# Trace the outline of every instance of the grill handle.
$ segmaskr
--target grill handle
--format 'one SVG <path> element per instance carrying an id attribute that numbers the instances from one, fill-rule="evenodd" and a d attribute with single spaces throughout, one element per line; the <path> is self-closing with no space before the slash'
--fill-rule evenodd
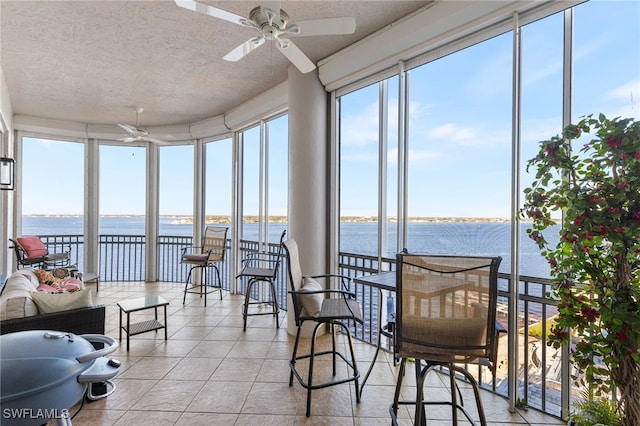
<path id="1" fill-rule="evenodd" d="M 77 356 L 76 359 L 78 362 L 83 363 L 105 356 L 113 352 L 117 349 L 119 345 L 117 341 L 113 338 L 109 336 L 98 334 L 84 334 L 79 336 L 85 339 L 91 343 L 103 343 L 106 345 L 105 348 L 85 354 Z"/>

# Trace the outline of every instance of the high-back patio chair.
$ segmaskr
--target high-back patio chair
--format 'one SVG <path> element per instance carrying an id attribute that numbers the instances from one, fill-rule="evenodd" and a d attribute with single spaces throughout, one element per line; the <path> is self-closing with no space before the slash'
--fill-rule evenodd
<path id="1" fill-rule="evenodd" d="M 50 253 L 47 247 L 38 236 L 24 236 L 9 240 L 12 244 L 16 258 L 16 265 L 17 269 L 24 267 L 40 267 L 44 269 L 69 265 L 70 259 L 70 253 L 71 247 L 67 245 L 62 247 L 63 251 L 59 252 Z"/>
<path id="2" fill-rule="evenodd" d="M 225 260 L 228 227 L 207 226 L 200 246 L 187 247 L 183 249 L 181 259 L 182 264 L 191 265 L 185 285 L 183 304 L 186 304 L 186 297 L 187 293 L 198 294 L 202 297 L 204 296 L 204 306 L 207 306 L 207 294 L 217 291 L 220 291 L 220 300 L 222 300 L 222 282 L 218 265 L 223 264 Z M 206 274 L 206 269 L 212 269 L 216 272 L 212 283 L 207 283 Z M 192 272 L 197 269 L 200 269 L 199 283 L 191 282 Z"/>
<path id="3" fill-rule="evenodd" d="M 473 388 L 480 424 L 487 425 L 476 379 L 464 366 L 471 363 L 489 365 L 493 374 L 497 356 L 496 306 L 497 302 L 497 278 L 501 257 L 442 256 L 402 253 L 397 255 L 397 295 L 395 340 L 401 360 L 394 401 L 390 409 L 393 423 L 397 424 L 397 411 L 400 404 L 415 404 L 415 425 L 423 424 L 424 404 L 442 404 L 451 405 L 453 424 L 457 424 L 459 410 L 473 423 L 471 414 L 465 410 L 456 379 L 456 373 L 463 375 Z M 423 401 L 423 388 L 426 375 L 438 366 L 449 372 L 451 399 L 446 401 Z M 399 401 L 400 392 L 407 358 L 415 358 L 417 379 L 415 401 Z"/>
<path id="4" fill-rule="evenodd" d="M 292 305 L 297 329 L 295 341 L 290 364 L 290 378 L 289 385 L 292 386 L 294 376 L 307 391 L 306 416 L 310 417 L 311 407 L 311 394 L 314 390 L 353 381 L 355 385 L 356 401 L 360 403 L 360 390 L 358 382 L 360 374 L 356 364 L 349 323 L 363 323 L 363 319 L 360 306 L 354 293 L 350 292 L 348 285 L 349 277 L 331 274 L 317 275 L 310 277 L 303 276 L 299 261 L 298 246 L 295 240 L 289 239 L 283 243 L 286 254 L 288 275 Z M 332 380 L 316 383 L 314 379 L 314 366 L 315 358 L 324 355 L 332 355 Z M 303 324 L 308 321 L 315 322 L 311 338 L 309 354 L 298 355 L 298 352 Z M 331 349 L 316 352 L 316 339 L 319 329 L 325 325 L 329 325 L 332 342 Z M 335 327 L 339 327 L 347 337 L 350 354 L 350 360 L 336 348 L 336 338 Z M 343 361 L 349 373 L 336 379 L 336 362 L 338 357 Z M 337 279 L 340 283 L 340 288 L 326 288 L 316 280 L 317 278 L 326 279 L 328 284 L 331 278 Z M 308 358 L 308 370 L 306 374 L 298 372 L 297 361 Z"/>
<path id="5" fill-rule="evenodd" d="M 284 249 L 283 244 L 287 230 L 283 230 L 277 252 L 273 253 L 266 253 L 250 252 L 246 258 L 242 260 L 242 270 L 235 278 L 248 278 L 242 311 L 243 317 L 243 330 L 246 331 L 247 317 L 255 315 L 273 315 L 276 321 L 276 327 L 279 328 L 279 308 L 276 291 L 275 283 Z M 270 293 L 270 299 L 266 300 L 251 300 L 251 295 L 255 284 L 261 282 L 267 283 Z M 269 305 L 273 308 L 271 312 L 257 309 L 250 310 L 251 305 Z"/>

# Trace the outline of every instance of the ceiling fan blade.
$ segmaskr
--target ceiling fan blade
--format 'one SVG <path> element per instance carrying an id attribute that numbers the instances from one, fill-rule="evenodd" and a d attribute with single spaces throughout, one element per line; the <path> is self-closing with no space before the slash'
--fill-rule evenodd
<path id="1" fill-rule="evenodd" d="M 201 13 L 221 19 L 234 23 L 241 25 L 245 25 L 241 22 L 245 20 L 245 18 L 227 11 L 211 6 L 191 0 L 175 0 L 175 3 L 179 6 L 186 9 Z"/>
<path id="2" fill-rule="evenodd" d="M 298 68 L 300 72 L 307 73 L 315 69 L 315 66 L 309 59 L 291 40 L 285 39 L 281 39 L 275 43 L 277 48 Z"/>
<path id="3" fill-rule="evenodd" d="M 256 37 L 248 40 L 234 49 L 222 58 L 225 60 L 234 62 L 239 60 L 248 54 L 253 50 L 262 45 L 265 41 L 264 37 Z"/>
<path id="4" fill-rule="evenodd" d="M 288 28 L 290 29 L 289 33 L 292 35 L 301 36 L 306 36 L 327 35 L 350 34 L 354 33 L 356 28 L 356 20 L 352 17 L 343 17 L 339 18 L 330 18 L 300 21 L 292 23 Z M 294 31 L 293 28 L 297 26 L 300 31 Z"/>
<path id="5" fill-rule="evenodd" d="M 130 125 L 126 124 L 117 124 L 118 126 L 122 128 L 130 134 L 132 135 L 136 133 L 137 131 L 138 130 L 134 127 Z"/>
<path id="6" fill-rule="evenodd" d="M 118 139 L 118 141 L 123 141 L 121 142 L 128 143 L 134 142 L 138 139 L 135 137 L 126 137 Z"/>
<path id="7" fill-rule="evenodd" d="M 280 0 L 264 0 L 260 2 L 261 10 L 264 16 L 268 16 L 265 11 L 267 10 L 271 11 L 274 15 L 272 22 L 276 22 L 276 23 L 280 21 Z"/>

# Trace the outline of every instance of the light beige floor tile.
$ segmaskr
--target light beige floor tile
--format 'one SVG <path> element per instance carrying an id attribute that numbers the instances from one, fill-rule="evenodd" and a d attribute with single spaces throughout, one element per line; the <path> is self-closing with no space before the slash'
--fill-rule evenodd
<path id="1" fill-rule="evenodd" d="M 216 370 L 222 361 L 222 359 L 210 358 L 185 358 L 180 360 L 172 370 L 168 372 L 164 379 L 173 380 L 188 380 L 205 381 L 209 380 L 212 375 Z"/>
<path id="2" fill-rule="evenodd" d="M 248 396 L 242 409 L 242 413 L 257 414 L 271 414 L 275 415 L 279 414 L 295 416 L 301 394 L 296 389 L 289 387 L 287 383 L 261 383 L 255 382 Z"/>
<path id="3" fill-rule="evenodd" d="M 123 415 L 115 424 L 117 426 L 146 425 L 161 426 L 165 426 L 173 425 L 178 419 L 181 413 L 177 412 L 151 411 L 136 411 L 130 410 Z"/>
<path id="4" fill-rule="evenodd" d="M 237 425 L 240 417 L 236 414 L 202 413 L 194 413 L 184 412 L 175 424 L 177 426 L 200 426 L 233 425 Z M 254 425 L 261 424 L 259 423 L 254 423 Z"/>
<path id="5" fill-rule="evenodd" d="M 210 381 L 205 383 L 200 391 L 185 411 L 192 412 L 236 413 L 240 413 L 252 386 L 252 382 L 220 382 Z"/>
<path id="6" fill-rule="evenodd" d="M 229 381 L 233 381 L 254 382 L 262 366 L 262 359 L 257 360 L 255 359 L 229 358 L 225 358 L 210 378 L 211 381 L 220 381 L 224 382 Z"/>
<path id="7" fill-rule="evenodd" d="M 200 381 L 170 380 L 166 379 L 159 382 L 141 398 L 136 402 L 132 408 L 134 410 L 161 411 L 184 411 L 205 383 Z"/>
<path id="8" fill-rule="evenodd" d="M 257 425 L 266 426 L 291 426 L 295 425 L 295 416 L 260 414 L 240 414 L 234 426 L 253 426 Z"/>
<path id="9" fill-rule="evenodd" d="M 150 379 L 161 379 L 180 362 L 181 358 L 175 357 L 144 357 L 133 365 L 118 377 L 125 378 Z"/>

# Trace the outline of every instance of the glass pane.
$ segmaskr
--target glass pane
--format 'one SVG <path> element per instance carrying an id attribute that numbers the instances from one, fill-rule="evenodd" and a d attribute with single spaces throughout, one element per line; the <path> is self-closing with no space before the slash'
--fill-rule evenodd
<path id="1" fill-rule="evenodd" d="M 28 137 L 23 137 L 23 160 L 21 166 L 22 170 L 21 174 L 23 195 L 22 208 L 22 235 L 82 235 L 84 231 L 83 226 L 84 198 L 84 145 L 80 143 Z"/>
<path id="2" fill-rule="evenodd" d="M 609 118 L 620 117 L 632 117 L 640 120 L 640 1 L 596 1 L 587 2 L 575 7 L 573 69 L 573 122 L 583 115 L 604 113 Z"/>
<path id="3" fill-rule="evenodd" d="M 269 230 L 268 241 L 272 243 L 277 243 L 283 230 L 287 228 L 288 194 L 288 116 L 286 115 L 268 122 L 269 149 L 268 168 L 269 177 L 268 184 L 268 212 L 269 216 L 268 221 Z"/>
<path id="4" fill-rule="evenodd" d="M 100 195 L 99 203 L 100 211 L 99 234 L 104 235 L 132 235 L 145 236 L 146 165 L 146 148 L 131 146 L 113 146 L 101 145 L 99 149 L 100 163 L 99 169 Z"/>
<path id="5" fill-rule="evenodd" d="M 510 33 L 493 38 L 410 71 L 409 116 L 408 215 L 409 219 L 407 249 L 412 252 L 438 254 L 499 255 L 503 257 L 501 271 L 509 270 L 510 237 L 511 133 L 511 109 L 512 37 Z"/>
<path id="6" fill-rule="evenodd" d="M 193 235 L 193 226 L 184 226 L 184 224 L 193 224 L 193 197 L 194 163 L 193 145 L 183 145 L 181 146 L 164 146 L 159 148 L 159 235 L 170 236 L 182 235 L 187 236 Z M 196 229 L 196 236 L 201 233 Z"/>
<path id="7" fill-rule="evenodd" d="M 526 170 L 527 162 L 538 154 L 539 142 L 561 132 L 563 111 L 563 41 L 564 13 L 559 13 L 522 27 L 522 97 L 521 152 L 521 191 L 531 184 L 535 177 L 536 169 Z M 520 243 L 520 274 L 535 277 L 548 278 L 550 270 L 548 263 L 540 254 L 540 250 L 525 232 L 531 225 L 525 221 L 521 226 Z M 525 195 L 521 192 L 521 201 Z M 549 236 L 556 234 L 550 231 Z"/>
<path id="8" fill-rule="evenodd" d="M 206 154 L 205 201 L 205 224 L 223 224 L 229 226 L 231 225 L 231 220 L 232 210 L 231 206 L 232 200 L 231 194 L 232 190 L 232 141 L 231 138 L 212 142 L 205 144 Z"/>
<path id="9" fill-rule="evenodd" d="M 340 125 L 339 129 L 340 139 L 340 184 L 340 252 L 375 255 L 377 251 L 378 238 L 377 219 L 379 199 L 378 195 L 379 123 L 379 84 L 374 84 L 340 97 Z"/>
<path id="10" fill-rule="evenodd" d="M 242 166 L 243 174 L 243 209 L 242 214 L 243 222 L 241 239 L 253 241 L 258 241 L 258 219 L 260 212 L 260 173 L 261 169 L 260 162 L 260 127 L 254 127 L 243 132 L 243 162 Z"/>

